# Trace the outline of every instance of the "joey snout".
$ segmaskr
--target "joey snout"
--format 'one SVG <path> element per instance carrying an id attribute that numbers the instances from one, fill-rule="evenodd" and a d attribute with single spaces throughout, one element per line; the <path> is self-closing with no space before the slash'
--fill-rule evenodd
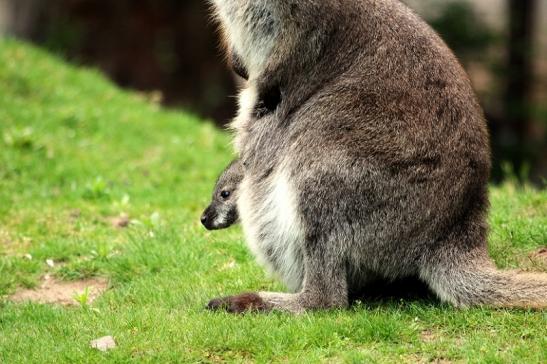
<path id="1" fill-rule="evenodd" d="M 238 218 L 238 216 L 236 208 L 232 206 L 226 206 L 223 204 L 217 204 L 213 202 L 212 204 L 208 206 L 202 215 L 200 220 L 204 227 L 209 230 L 216 230 L 228 228 L 236 222 Z"/>
<path id="2" fill-rule="evenodd" d="M 212 205 L 209 205 L 205 210 L 201 216 L 200 220 L 203 226 L 208 230 L 216 230 L 214 222 L 217 218 L 217 214 L 215 210 Z"/>

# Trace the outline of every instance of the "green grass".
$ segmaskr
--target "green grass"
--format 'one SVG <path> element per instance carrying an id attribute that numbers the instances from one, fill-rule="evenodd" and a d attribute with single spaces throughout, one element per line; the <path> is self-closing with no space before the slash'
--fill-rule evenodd
<path id="1" fill-rule="evenodd" d="M 267 278 L 248 253 L 238 227 L 210 234 L 199 226 L 198 217 L 207 203 L 216 175 L 232 157 L 228 136 L 187 113 L 162 110 L 144 97 L 118 90 L 95 71 L 78 69 L 30 46 L 7 40 L 0 41 L 0 297 L 0 363 L 98 362 L 357 362 L 400 363 L 431 362 L 542 363 L 547 362 L 546 313 L 525 311 L 474 309 L 463 311 L 428 301 L 391 301 L 356 305 L 349 310 L 307 314 L 296 317 L 284 314 L 234 316 L 204 311 L 203 306 L 211 297 L 248 290 L 283 289 L 279 284 Z M 532 263 L 526 256 L 547 242 L 547 192 L 517 187 L 509 183 L 492 189 L 491 252 L 500 267 L 546 268 Z M 6 297 L 20 287 L 33 287 L 46 272 L 66 281 L 101 275 L 110 279 L 110 289 L 90 306 L 68 308 L 44 305 L 10 303 Z M 90 340 L 106 335 L 114 335 L 119 347 L 105 354 L 89 348 Z M 108 220 L 122 213 L 127 213 L 134 222 L 126 229 L 114 229 Z M 45 260 L 52 259 L 57 263 L 52 269 Z"/>

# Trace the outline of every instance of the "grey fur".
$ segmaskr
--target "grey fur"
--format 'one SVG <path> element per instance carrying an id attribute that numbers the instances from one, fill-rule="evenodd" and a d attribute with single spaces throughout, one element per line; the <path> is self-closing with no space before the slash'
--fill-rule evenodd
<path id="1" fill-rule="evenodd" d="M 487 253 L 487 188 L 490 166 L 489 140 L 486 123 L 465 71 L 441 39 L 417 16 L 398 0 L 214 0 L 214 6 L 224 32 L 226 45 L 239 70 L 248 80 L 241 97 L 241 110 L 234 123 L 236 149 L 244 163 L 244 177 L 239 192 L 238 209 L 249 246 L 260 262 L 281 279 L 293 293 L 260 292 L 217 299 L 208 304 L 211 309 L 223 308 L 233 312 L 279 309 L 298 312 L 308 309 L 347 307 L 349 293 L 364 289 L 372 276 L 392 280 L 412 276 L 423 279 L 442 300 L 460 307 L 476 305 L 529 307 L 545 307 L 547 303 L 547 276 L 543 274 L 521 274 L 496 270 Z"/>
<path id="2" fill-rule="evenodd" d="M 228 165 L 219 177 L 215 185 L 210 205 L 205 210 L 201 217 L 202 224 L 209 230 L 215 230 L 227 228 L 234 224 L 238 219 L 237 207 L 238 193 L 239 186 L 243 178 L 243 170 L 240 162 L 237 158 Z"/>

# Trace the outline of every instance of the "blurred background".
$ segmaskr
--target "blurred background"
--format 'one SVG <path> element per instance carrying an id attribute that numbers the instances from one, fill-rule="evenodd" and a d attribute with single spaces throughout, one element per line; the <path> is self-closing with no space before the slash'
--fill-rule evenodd
<path id="1" fill-rule="evenodd" d="M 121 87 L 139 90 L 167 107 L 184 108 L 213 121 L 220 127 L 224 126 L 235 113 L 237 80 L 226 68 L 218 43 L 215 26 L 209 22 L 207 0 L 117 0 L 113 1 L 85 0 L 0 0 L 0 36 L 14 36 L 31 41 L 77 64 L 99 68 Z M 509 174 L 545 186 L 547 169 L 547 0 L 405 0 L 408 4 L 426 19 L 443 37 L 454 50 L 469 73 L 485 110 L 491 132 L 494 155 L 493 180 L 499 181 Z"/>

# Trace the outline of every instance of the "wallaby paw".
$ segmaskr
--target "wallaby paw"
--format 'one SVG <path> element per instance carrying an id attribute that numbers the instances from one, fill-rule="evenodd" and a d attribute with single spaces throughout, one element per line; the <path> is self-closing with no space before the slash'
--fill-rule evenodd
<path id="1" fill-rule="evenodd" d="M 208 304 L 206 308 L 213 311 L 224 311 L 237 314 L 242 313 L 249 312 L 270 311 L 269 307 L 259 295 L 255 293 L 245 293 L 238 295 L 212 299 Z"/>

